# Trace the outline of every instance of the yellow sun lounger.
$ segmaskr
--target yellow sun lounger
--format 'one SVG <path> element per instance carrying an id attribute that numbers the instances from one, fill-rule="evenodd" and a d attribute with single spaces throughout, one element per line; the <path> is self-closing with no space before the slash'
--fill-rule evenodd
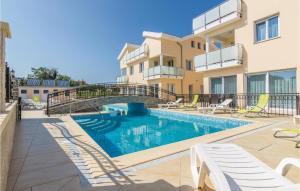
<path id="1" fill-rule="evenodd" d="M 295 138 L 299 136 L 300 134 L 300 129 L 296 128 L 276 128 L 272 130 L 275 132 L 274 133 L 273 136 L 277 138 Z M 300 148 L 300 141 L 297 141 L 296 144 L 296 148 Z M 279 134 L 281 135 L 278 135 Z"/>
<path id="2" fill-rule="evenodd" d="M 197 103 L 199 98 L 199 95 L 195 95 L 193 99 L 192 103 L 188 104 L 185 104 L 180 107 L 181 109 L 196 108 L 197 107 Z"/>
<path id="3" fill-rule="evenodd" d="M 259 97 L 259 98 L 258 102 L 256 106 L 253 106 L 248 109 L 243 109 L 238 111 L 239 114 L 244 114 L 246 115 L 250 113 L 257 114 L 266 113 L 266 110 L 265 109 L 269 101 L 269 95 L 267 94 L 261 94 Z"/>

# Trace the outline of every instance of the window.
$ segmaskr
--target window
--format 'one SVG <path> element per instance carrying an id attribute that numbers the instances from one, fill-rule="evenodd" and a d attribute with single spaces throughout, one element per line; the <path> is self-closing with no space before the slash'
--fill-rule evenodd
<path id="1" fill-rule="evenodd" d="M 283 93 L 296 93 L 296 70 L 288 70 L 284 71 L 280 71 L 270 72 L 269 75 L 269 93 L 276 93 L 274 94 Z"/>
<path id="2" fill-rule="evenodd" d="M 215 42 L 214 45 L 216 49 L 221 49 L 222 47 L 222 43 L 220 42 Z"/>
<path id="3" fill-rule="evenodd" d="M 127 69 L 126 68 L 122 68 L 121 71 L 121 76 L 126 76 L 127 74 Z"/>
<path id="4" fill-rule="evenodd" d="M 193 93 L 193 85 L 192 84 L 188 86 L 189 95 L 192 95 Z"/>
<path id="5" fill-rule="evenodd" d="M 293 69 L 291 70 L 277 71 L 267 72 L 263 74 L 259 74 L 249 75 L 247 77 L 247 93 L 254 94 L 266 93 L 277 94 L 291 94 L 296 93 L 296 71 L 297 70 Z M 270 104 L 271 107 L 281 107 L 288 108 L 295 107 L 296 103 L 296 98 L 291 96 L 285 100 L 279 100 L 273 99 Z M 257 100 L 249 100 L 248 103 L 250 105 L 255 105 L 257 102 Z"/>
<path id="6" fill-rule="evenodd" d="M 194 48 L 195 46 L 195 41 L 191 41 L 191 47 Z"/>
<path id="7" fill-rule="evenodd" d="M 27 90 L 21 90 L 21 94 L 27 94 Z"/>
<path id="8" fill-rule="evenodd" d="M 186 70 L 190 70 L 189 71 L 193 70 L 193 65 L 191 60 L 187 60 L 186 63 Z"/>
<path id="9" fill-rule="evenodd" d="M 168 91 L 172 93 L 175 93 L 175 85 L 173 84 L 168 84 Z"/>
<path id="10" fill-rule="evenodd" d="M 159 65 L 158 61 L 154 61 L 154 66 L 158 66 Z"/>
<path id="11" fill-rule="evenodd" d="M 266 91 L 266 74 L 259 74 L 257 75 L 251 75 L 247 77 L 247 93 L 254 94 L 258 94 L 267 92 Z"/>
<path id="12" fill-rule="evenodd" d="M 43 94 L 48 94 L 49 92 L 49 90 L 43 90 Z"/>
<path id="13" fill-rule="evenodd" d="M 39 90 L 33 90 L 33 94 L 39 94 Z"/>
<path id="14" fill-rule="evenodd" d="M 279 18 L 278 16 L 275 16 L 271 17 L 262 21 L 257 22 L 256 25 L 256 42 L 260 42 L 266 40 L 275 38 L 279 36 Z"/>
<path id="15" fill-rule="evenodd" d="M 236 76 L 227 76 L 225 77 L 224 78 L 224 94 L 236 94 L 237 92 L 237 81 Z"/>
<path id="16" fill-rule="evenodd" d="M 198 49 L 201 49 L 201 43 L 199 41 L 197 44 Z"/>
<path id="17" fill-rule="evenodd" d="M 266 23 L 265 21 L 257 24 L 256 25 L 256 40 L 257 42 L 262 41 L 266 39 Z"/>
<path id="18" fill-rule="evenodd" d="M 132 66 L 130 66 L 130 75 L 133 75 L 134 73 L 134 67 Z"/>
<path id="19" fill-rule="evenodd" d="M 139 71 L 141 74 L 144 70 L 144 63 L 140 63 L 139 66 Z"/>
<path id="20" fill-rule="evenodd" d="M 203 45 L 203 50 L 206 50 L 206 44 Z"/>
<path id="21" fill-rule="evenodd" d="M 286 71 L 281 71 L 267 72 L 266 74 L 250 75 L 247 78 L 247 92 L 250 93 L 264 93 L 266 92 L 279 94 L 277 93 L 296 93 L 296 70 L 284 70 Z M 269 83 L 268 85 L 269 89 L 267 89 L 266 81 L 270 82 Z"/>
<path id="22" fill-rule="evenodd" d="M 268 20 L 268 35 L 269 39 L 277 37 L 279 35 L 278 32 L 278 16 L 271 18 Z"/>
<path id="23" fill-rule="evenodd" d="M 236 94 L 237 92 L 237 82 L 236 75 L 232 76 L 229 76 L 213 78 L 211 80 L 211 87 L 210 87 L 212 95 L 213 94 Z"/>
<path id="24" fill-rule="evenodd" d="M 175 66 L 174 65 L 174 64 L 173 60 L 169 60 L 168 62 L 168 66 L 171 67 Z"/>
<path id="25" fill-rule="evenodd" d="M 218 77 L 220 78 L 212 78 L 211 81 L 211 93 L 214 94 L 222 94 L 223 92 L 222 81 L 222 77 Z"/>

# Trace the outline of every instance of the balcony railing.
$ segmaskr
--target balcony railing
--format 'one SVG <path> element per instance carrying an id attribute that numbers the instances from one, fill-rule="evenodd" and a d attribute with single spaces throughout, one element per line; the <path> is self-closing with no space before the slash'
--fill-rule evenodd
<path id="1" fill-rule="evenodd" d="M 147 56 L 148 51 L 148 47 L 145 45 L 143 45 L 141 46 L 135 50 L 131 52 L 130 52 L 123 57 L 121 61 L 122 64 L 127 64 L 137 60 L 145 57 L 146 56 Z"/>
<path id="2" fill-rule="evenodd" d="M 172 78 L 182 78 L 184 73 L 182 69 L 181 68 L 165 66 L 157 66 L 152 68 L 146 69 L 143 73 L 143 74 L 144 79 L 148 79 L 165 78 L 163 77 Z"/>
<path id="3" fill-rule="evenodd" d="M 120 76 L 118 77 L 117 78 L 117 83 L 128 83 L 128 76 Z"/>
<path id="4" fill-rule="evenodd" d="M 241 15 L 241 0 L 229 0 L 212 9 L 208 11 L 193 19 L 193 28 L 194 34 L 198 34 L 206 30 L 211 29 L 219 25 L 224 24 L 231 21 L 235 21 L 236 19 L 240 19 Z"/>
<path id="5" fill-rule="evenodd" d="M 224 68 L 236 66 L 238 66 L 242 63 L 243 55 L 242 45 L 240 44 L 236 44 L 236 45 L 229 47 L 220 49 L 201 55 L 194 57 L 195 68 L 197 72 L 205 71 L 210 70 Z"/>

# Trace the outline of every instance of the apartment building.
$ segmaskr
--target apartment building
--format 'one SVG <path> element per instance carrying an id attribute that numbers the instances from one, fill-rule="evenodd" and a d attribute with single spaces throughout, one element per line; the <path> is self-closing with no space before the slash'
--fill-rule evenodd
<path id="1" fill-rule="evenodd" d="M 27 79 L 27 80 L 26 84 L 18 87 L 18 92 L 19 96 L 23 99 L 32 99 L 36 101 L 45 102 L 47 101 L 48 94 L 49 94 L 65 90 L 70 89 L 70 85 L 69 81 L 65 80 L 47 80 L 31 79 Z"/>
<path id="2" fill-rule="evenodd" d="M 300 19 L 300 0 L 228 0 L 193 19 L 193 31 L 194 35 L 205 39 L 207 47 L 205 53 L 201 53 L 194 57 L 195 70 L 199 73 L 203 74 L 204 93 L 230 94 L 241 93 L 293 93 L 300 92 Z M 213 43 L 216 46 L 208 46 Z"/>
<path id="3" fill-rule="evenodd" d="M 9 24 L 5 22 L 1 22 L 0 20 L 0 113 L 4 111 L 5 109 L 5 103 L 6 103 L 5 99 L 6 95 L 5 84 L 5 76 L 6 71 L 5 56 L 5 42 L 7 38 L 11 38 L 11 34 L 9 26 Z"/>
<path id="4" fill-rule="evenodd" d="M 202 79 L 203 74 L 195 72 L 194 64 L 193 60 L 194 56 L 205 53 L 206 46 L 204 40 L 198 36 L 190 35 L 182 38 L 162 33 L 148 32 L 143 32 L 144 42 L 140 45 L 126 43 L 123 48 L 118 57 L 120 64 L 121 74 L 117 79 L 118 83 L 140 84 L 149 85 L 176 93 L 177 94 L 191 94 L 203 92 L 203 83 Z"/>

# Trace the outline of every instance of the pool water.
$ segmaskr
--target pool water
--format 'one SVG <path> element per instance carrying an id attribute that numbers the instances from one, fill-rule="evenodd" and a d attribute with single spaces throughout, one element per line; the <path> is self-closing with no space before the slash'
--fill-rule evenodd
<path id="1" fill-rule="evenodd" d="M 184 140 L 232 128 L 240 127 L 249 123 L 244 121 L 201 116 L 182 114 L 165 111 L 152 110 L 143 115 L 131 115 L 110 117 L 110 115 L 91 115 L 73 116 L 73 119 L 105 150 L 110 157 L 115 157 L 135 152 Z"/>

